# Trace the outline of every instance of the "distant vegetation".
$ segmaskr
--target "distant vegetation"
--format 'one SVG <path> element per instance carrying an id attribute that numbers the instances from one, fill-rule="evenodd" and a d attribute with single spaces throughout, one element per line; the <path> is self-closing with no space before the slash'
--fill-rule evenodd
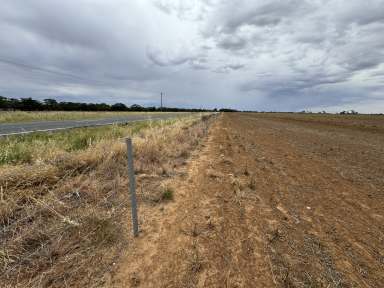
<path id="1" fill-rule="evenodd" d="M 134 104 L 129 107 L 122 103 L 116 103 L 111 105 L 104 103 L 89 103 L 67 102 L 59 102 L 53 99 L 47 99 L 40 101 L 30 98 L 25 98 L 17 99 L 0 96 L 0 110 L 10 110 L 33 111 L 139 111 L 146 112 L 144 111 L 152 112 L 156 111 L 163 112 L 201 112 L 224 111 L 222 112 L 231 111 L 235 111 L 230 109 L 215 109 L 211 110 L 207 109 L 189 109 L 185 108 L 159 107 L 144 107 L 137 104 Z"/>

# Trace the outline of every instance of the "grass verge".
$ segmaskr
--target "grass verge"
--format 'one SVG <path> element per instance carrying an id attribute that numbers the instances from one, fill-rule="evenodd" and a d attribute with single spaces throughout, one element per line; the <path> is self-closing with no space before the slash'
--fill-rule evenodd
<path id="1" fill-rule="evenodd" d="M 126 146 L 117 138 L 128 134 L 133 135 L 135 162 L 138 187 L 147 187 L 138 191 L 139 204 L 147 203 L 153 194 L 164 192 L 159 184 L 160 179 L 171 178 L 177 166 L 183 165 L 193 149 L 195 149 L 206 134 L 210 120 L 195 116 L 181 119 L 149 124 L 140 128 L 138 126 L 116 127 L 108 129 L 126 129 L 110 136 L 110 132 L 102 130 L 104 135 L 90 145 L 86 145 L 79 149 L 58 149 L 38 155 L 32 154 L 28 161 L 21 161 L 14 165 L 7 164 L 0 167 L 0 282 L 3 286 L 16 287 L 67 287 L 102 286 L 107 280 L 107 275 L 111 271 L 129 240 L 126 222 L 129 221 L 129 204 L 126 159 Z M 33 138 L 24 143 L 40 143 L 40 147 L 66 141 L 63 135 L 52 134 L 53 139 L 41 141 Z"/>
<path id="2" fill-rule="evenodd" d="M 89 119 L 108 118 L 125 116 L 134 115 L 155 115 L 160 113 L 158 112 L 92 112 L 70 111 L 37 111 L 32 112 L 20 111 L 0 111 L 0 123 L 15 123 L 20 122 L 43 121 L 49 121 L 72 120 Z M 173 113 L 171 112 L 160 112 L 163 113 Z"/>
<path id="3" fill-rule="evenodd" d="M 168 125 L 176 122 L 176 119 L 170 119 L 168 120 L 162 120 L 135 122 L 131 123 L 97 127 L 79 128 L 51 133 L 39 132 L 23 135 L 17 135 L 0 138 L 0 165 L 11 164 L 19 164 L 39 162 L 53 159 L 64 152 L 71 152 L 84 150 L 95 145 L 100 142 L 106 139 L 117 139 L 127 135 L 134 135 L 145 129 Z"/>

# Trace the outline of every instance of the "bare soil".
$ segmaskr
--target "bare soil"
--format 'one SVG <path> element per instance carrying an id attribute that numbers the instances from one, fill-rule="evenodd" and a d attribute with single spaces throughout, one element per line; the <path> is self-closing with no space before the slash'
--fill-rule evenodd
<path id="1" fill-rule="evenodd" d="M 384 287 L 384 148 L 383 117 L 375 119 L 373 128 L 367 120 L 364 125 L 353 119 L 338 121 L 336 125 L 330 120 L 303 119 L 269 116 L 265 114 L 227 113 L 221 115 L 211 127 L 208 139 L 200 152 L 195 154 L 185 168 L 185 174 L 173 178 L 174 199 L 141 216 L 141 235 L 130 243 L 116 273 L 111 279 L 109 286 L 116 287 Z"/>

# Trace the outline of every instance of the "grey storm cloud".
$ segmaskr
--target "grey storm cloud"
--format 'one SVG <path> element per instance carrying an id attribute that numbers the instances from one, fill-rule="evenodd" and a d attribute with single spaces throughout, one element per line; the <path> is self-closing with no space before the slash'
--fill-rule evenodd
<path id="1" fill-rule="evenodd" d="M 159 66 L 169 66 L 180 65 L 193 60 L 193 57 L 186 55 L 178 54 L 180 55 L 164 55 L 161 51 L 149 48 L 148 50 L 147 48 L 147 57 L 155 64 Z"/>
<path id="2" fill-rule="evenodd" d="M 214 72 L 219 73 L 230 73 L 228 72 L 239 70 L 245 67 L 245 65 L 241 64 L 229 64 L 227 65 L 221 66 L 213 70 Z"/>
<path id="3" fill-rule="evenodd" d="M 236 35 L 230 35 L 226 34 L 228 35 L 224 35 L 224 37 L 218 41 L 217 45 L 221 48 L 229 50 L 236 50 L 243 49 L 247 44 L 247 40 Z"/>
<path id="4" fill-rule="evenodd" d="M 262 0 L 258 1 L 196 0 L 191 1 L 175 0 L 110 1 L 4 0 L 0 12 L 0 95 L 15 97 L 56 98 L 61 100 L 107 102 L 123 102 L 128 104 L 157 105 L 159 91 L 166 91 L 166 105 L 194 107 L 231 107 L 240 109 L 279 110 L 328 109 L 332 111 L 353 109 L 364 112 L 384 112 L 384 10 L 384 0 Z"/>
<path id="5" fill-rule="evenodd" d="M 309 5 L 307 1 L 297 0 L 290 0 L 282 1 L 278 0 L 262 1 L 245 1 L 237 1 L 230 4 L 231 7 L 225 7 L 222 15 L 223 25 L 223 30 L 226 32 L 233 32 L 245 25 L 258 26 L 264 27 L 265 26 L 274 26 L 278 24 L 289 17 L 298 16 L 307 11 Z"/>

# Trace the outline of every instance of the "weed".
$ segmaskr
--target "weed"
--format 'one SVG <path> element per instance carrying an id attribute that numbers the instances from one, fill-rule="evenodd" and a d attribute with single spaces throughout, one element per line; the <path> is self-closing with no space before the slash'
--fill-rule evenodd
<path id="1" fill-rule="evenodd" d="M 87 135 L 77 135 L 70 140 L 69 147 L 66 149 L 69 151 L 73 151 L 82 150 L 88 147 L 89 147 L 92 142 L 92 137 L 88 138 L 87 139 Z"/>
<path id="2" fill-rule="evenodd" d="M 16 143 L 13 145 L 9 144 L 3 146 L 0 152 L 0 165 L 6 164 L 21 163 L 30 163 L 32 160 L 32 151 L 21 144 L 20 143 Z"/>
<path id="3" fill-rule="evenodd" d="M 190 269 L 192 273 L 200 273 L 203 267 L 203 262 L 198 249 L 196 240 L 193 242 L 191 254 L 189 260 L 188 258 L 189 262 Z"/>
<path id="4" fill-rule="evenodd" d="M 167 187 L 163 188 L 162 195 L 161 194 L 161 199 L 164 201 L 169 201 L 174 199 L 174 192 L 173 188 L 166 186 Z"/>

